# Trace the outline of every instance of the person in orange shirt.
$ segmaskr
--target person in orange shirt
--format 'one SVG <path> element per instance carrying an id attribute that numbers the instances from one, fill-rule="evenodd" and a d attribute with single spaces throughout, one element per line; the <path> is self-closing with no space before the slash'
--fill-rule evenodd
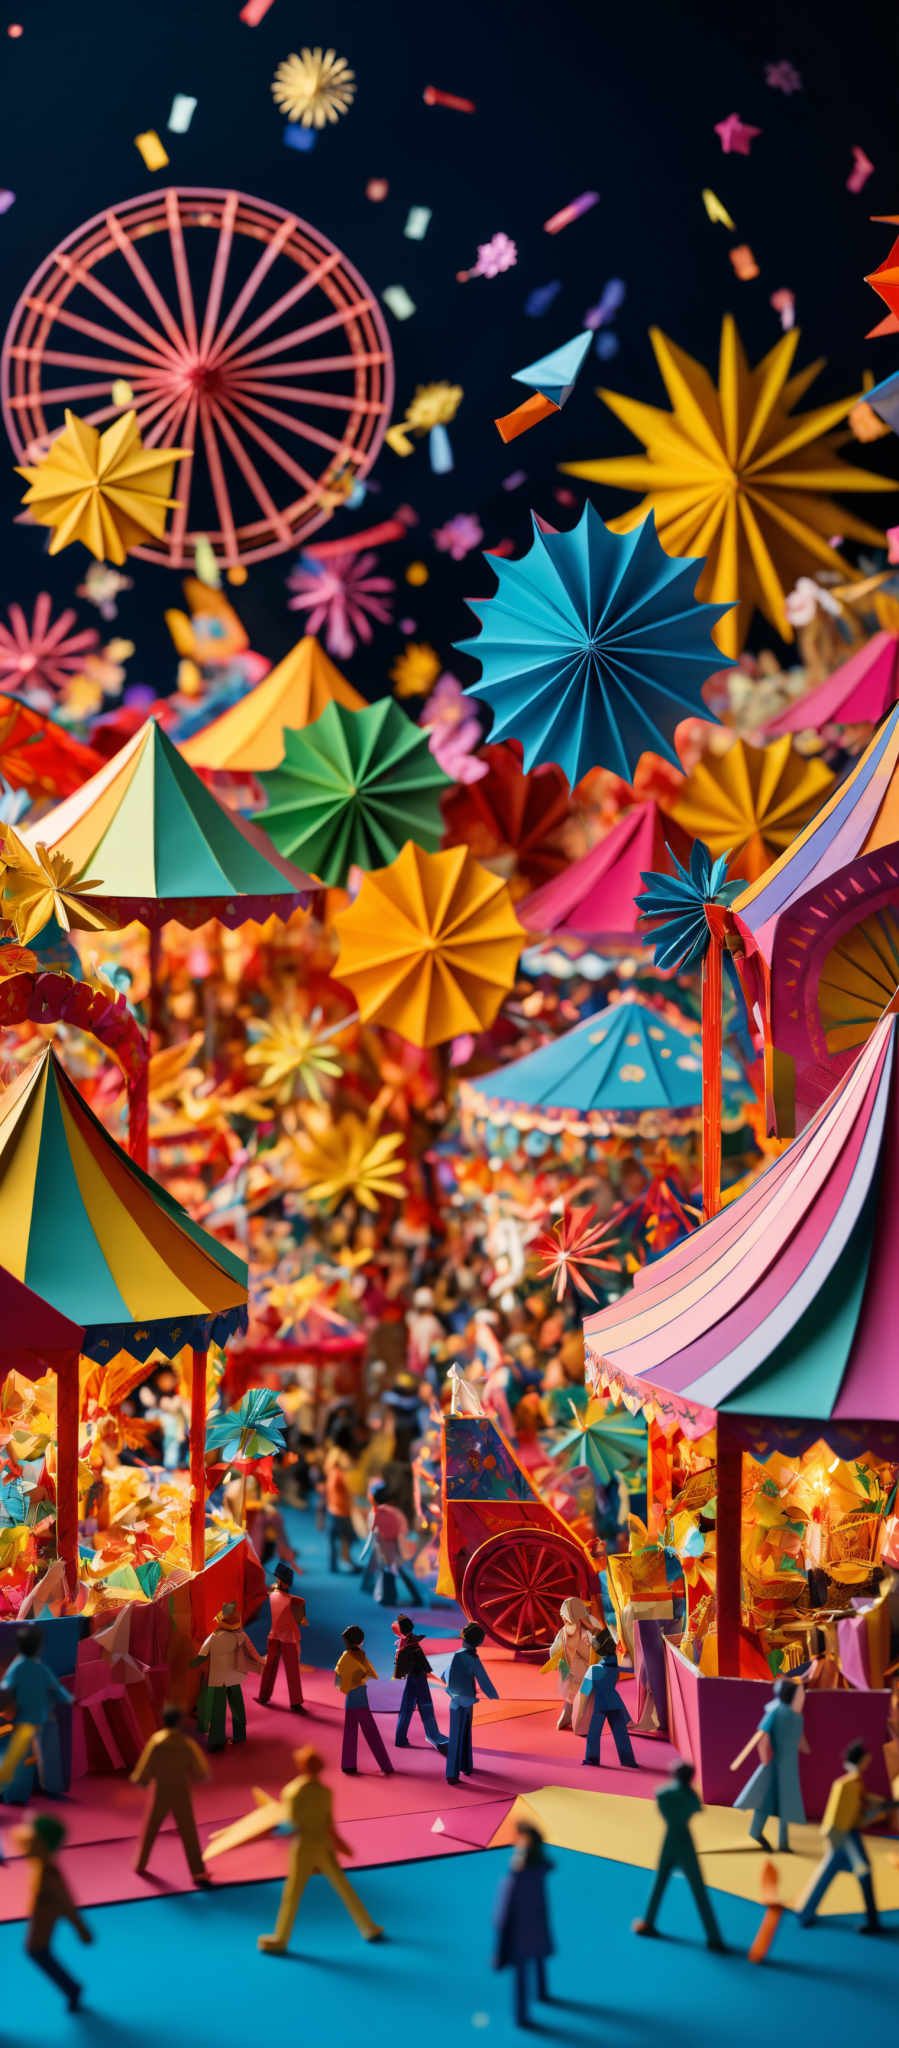
<path id="1" fill-rule="evenodd" d="M 169 1705 L 163 1709 L 163 1727 L 149 1739 L 131 1776 L 131 1783 L 152 1786 L 135 1861 L 135 1869 L 139 1875 L 145 1874 L 151 1850 L 163 1821 L 171 1814 L 183 1846 L 190 1871 L 196 1885 L 205 1887 L 211 1881 L 204 1864 L 193 1811 L 191 1791 L 192 1783 L 209 1777 L 209 1765 L 197 1744 L 180 1730 L 181 1714 L 177 1706 Z"/>
<path id="2" fill-rule="evenodd" d="M 300 1669 L 301 1626 L 305 1621 L 305 1603 L 301 1596 L 291 1592 L 294 1575 L 293 1567 L 288 1562 L 279 1562 L 275 1569 L 276 1586 L 270 1592 L 271 1627 L 268 1638 L 258 1697 L 259 1703 L 268 1704 L 271 1699 L 279 1662 L 283 1660 L 287 1681 L 291 1710 L 298 1713 L 305 1712 Z"/>
<path id="3" fill-rule="evenodd" d="M 348 1570 L 355 1572 L 359 1569 L 352 1559 L 350 1548 L 354 1533 L 351 1511 L 352 1505 L 347 1476 L 353 1465 L 351 1451 L 352 1439 L 350 1430 L 339 1429 L 326 1455 L 324 1469 L 325 1497 L 328 1525 L 329 1563 L 331 1572 L 338 1573 L 341 1561 Z"/>

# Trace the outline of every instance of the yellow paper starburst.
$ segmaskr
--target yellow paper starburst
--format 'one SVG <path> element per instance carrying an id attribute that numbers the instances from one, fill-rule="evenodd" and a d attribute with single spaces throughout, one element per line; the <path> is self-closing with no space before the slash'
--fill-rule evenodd
<path id="1" fill-rule="evenodd" d="M 246 1065 L 258 1069 L 258 1086 L 264 1092 L 272 1092 L 280 1103 L 287 1103 L 298 1093 L 304 1091 L 318 1104 L 323 1100 L 322 1077 L 336 1078 L 342 1073 L 342 1058 L 329 1036 L 321 1032 L 321 1011 L 314 1011 L 308 1018 L 280 1010 L 273 1012 L 246 1052 Z"/>
<path id="2" fill-rule="evenodd" d="M 463 396 L 463 388 L 443 381 L 417 387 L 412 399 L 407 407 L 403 425 L 411 431 L 421 434 L 427 433 L 437 425 L 447 425 L 454 419 Z"/>
<path id="3" fill-rule="evenodd" d="M 409 642 L 396 659 L 390 671 L 390 677 L 394 684 L 396 696 L 400 698 L 416 695 L 427 695 L 440 673 L 441 666 L 440 660 L 434 649 L 427 643 L 413 643 Z"/>
<path id="4" fill-rule="evenodd" d="M 702 600 L 740 604 L 714 630 L 721 651 L 736 658 L 742 649 L 754 609 L 759 608 L 786 641 L 794 638 L 785 608 L 785 595 L 816 562 L 851 575 L 851 567 L 827 541 L 835 533 L 879 545 L 884 536 L 833 501 L 830 491 L 896 489 L 891 481 L 843 461 L 837 452 L 840 437 L 833 432 L 858 395 L 796 416 L 793 410 L 823 366 L 821 361 L 790 377 L 799 330 L 787 333 L 753 370 L 749 366 L 733 319 L 726 315 L 722 327 L 717 388 L 707 370 L 655 328 L 649 334 L 673 410 L 669 412 L 602 389 L 598 395 L 644 444 L 646 455 L 562 464 L 567 473 L 645 494 L 639 504 L 610 524 L 613 531 L 628 532 L 653 510 L 660 542 L 670 554 L 706 557 L 695 591 Z"/>
<path id="5" fill-rule="evenodd" d="M 834 777 L 821 761 L 798 754 L 788 734 L 765 747 L 751 747 L 740 738 L 721 755 L 707 754 L 697 763 L 668 808 L 678 825 L 705 843 L 714 857 L 730 853 L 729 874 L 751 881 L 757 880 L 807 823 L 829 794 Z"/>
<path id="6" fill-rule="evenodd" d="M 349 109 L 355 95 L 355 76 L 349 65 L 331 49 L 324 51 L 318 45 L 314 48 L 304 47 L 300 54 L 293 53 L 278 66 L 271 88 L 275 102 L 288 119 L 303 126 L 321 129 L 329 122 L 333 123 Z"/>
<path id="7" fill-rule="evenodd" d="M 17 471 L 30 485 L 23 501 L 37 524 L 53 529 L 49 550 L 51 556 L 78 540 L 98 559 L 121 566 L 129 550 L 147 539 L 163 537 L 168 509 L 178 501 L 171 497 L 175 463 L 190 451 L 177 448 L 144 448 L 135 412 L 124 414 L 102 433 L 66 409 L 66 425 L 40 461 Z"/>
<path id="8" fill-rule="evenodd" d="M 315 1107 L 307 1112 L 304 1129 L 292 1138 L 292 1149 L 300 1186 L 311 1201 L 321 1202 L 332 1210 L 348 1195 L 368 1210 L 375 1210 L 382 1198 L 402 1195 L 403 1185 L 400 1175 L 403 1162 L 397 1155 L 402 1145 L 401 1132 L 380 1133 L 369 1122 L 349 1111 L 335 1120 L 325 1108 Z"/>
<path id="9" fill-rule="evenodd" d="M 9 824 L 2 827 L 2 911 L 14 925 L 19 944 L 27 947 L 54 915 L 62 929 L 104 930 L 113 928 L 113 919 L 83 900 L 87 892 L 104 886 L 99 880 L 79 880 L 76 893 L 68 887 L 76 872 L 76 864 L 57 852 L 51 852 L 39 841 L 33 850 Z"/>

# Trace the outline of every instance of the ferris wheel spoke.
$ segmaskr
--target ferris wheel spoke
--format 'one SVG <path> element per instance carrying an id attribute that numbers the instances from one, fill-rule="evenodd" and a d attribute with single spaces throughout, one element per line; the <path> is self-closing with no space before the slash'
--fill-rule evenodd
<path id="1" fill-rule="evenodd" d="M 383 403 L 376 399 L 362 399 L 349 394 L 335 394 L 272 384 L 265 379 L 236 377 L 229 380 L 229 387 L 246 394 L 268 393 L 271 397 L 282 397 L 292 402 L 305 404 L 322 409 L 330 409 L 363 414 L 378 414 L 384 411 Z"/>
<path id="2" fill-rule="evenodd" d="M 229 191 L 223 209 L 218 241 L 206 303 L 200 340 L 200 353 L 204 355 L 209 351 L 220 310 L 223 291 L 233 240 L 234 226 L 238 209 L 238 194 Z"/>
<path id="3" fill-rule="evenodd" d="M 286 216 L 271 238 L 267 242 L 263 252 L 240 291 L 223 323 L 210 354 L 210 362 L 214 364 L 220 360 L 225 345 L 231 336 L 263 280 L 291 237 L 297 224 L 294 216 Z"/>
<path id="4" fill-rule="evenodd" d="M 354 372 L 358 369 L 382 366 L 388 361 L 387 353 L 374 351 L 355 354 L 348 352 L 338 356 L 302 359 L 294 363 L 278 363 L 278 373 L 280 377 L 299 376 L 337 372 Z M 230 366 L 229 382 L 236 373 L 242 375 L 245 368 L 255 367 L 258 358 L 264 359 L 278 352 L 273 344 L 269 350 L 251 351 L 245 359 L 236 359 Z M 287 340 L 291 346 L 295 338 L 291 336 Z"/>
<path id="5" fill-rule="evenodd" d="M 106 216 L 109 231 L 115 246 L 126 262 L 137 284 L 152 307 L 178 355 L 183 356 L 185 352 L 185 338 L 161 292 L 129 238 L 124 232 L 116 216 L 110 212 Z"/>
<path id="6" fill-rule="evenodd" d="M 188 448 L 188 453 L 179 466 L 176 485 L 177 502 L 173 510 L 170 531 L 170 540 L 176 559 L 180 559 L 184 550 L 188 521 L 193 474 L 194 451 L 198 408 L 198 395 L 192 390 L 178 418 L 177 425 L 179 433 L 183 430 L 184 445 Z"/>
<path id="7" fill-rule="evenodd" d="M 57 261 L 64 274 L 79 284 L 128 327 L 138 334 L 165 360 L 171 360 L 173 351 L 154 328 L 122 298 L 99 280 L 91 271 L 77 261 L 58 254 Z M 63 317 L 62 304 L 55 310 L 58 317 Z"/>
<path id="8" fill-rule="evenodd" d="M 346 460 L 364 460 L 363 452 L 348 445 L 343 441 L 307 422 L 295 419 L 258 399 L 247 396 L 241 389 L 239 394 L 241 406 L 261 418 L 265 418 L 304 439 Z"/>
<path id="9" fill-rule="evenodd" d="M 372 310 L 372 301 L 363 299 L 339 308 L 313 322 L 255 350 L 246 350 L 243 346 L 256 330 L 248 329 L 238 339 L 234 346 L 241 350 L 236 358 L 232 349 L 227 353 L 233 370 L 243 370 L 253 365 L 265 362 L 288 349 L 318 338 L 324 334 L 345 328 L 348 321 Z M 357 357 L 349 351 L 346 358 L 347 369 L 354 367 Z"/>
<path id="10" fill-rule="evenodd" d="M 189 349 L 197 353 L 198 339 L 195 310 L 183 235 L 183 228 L 176 189 L 170 186 L 165 193 L 165 208 L 173 263 L 184 331 Z"/>
<path id="11" fill-rule="evenodd" d="M 115 350 L 123 352 L 128 351 L 149 365 L 155 365 L 162 371 L 171 367 L 171 356 L 162 349 L 141 345 L 130 336 L 119 333 L 63 307 L 58 308 L 46 300 L 29 298 L 26 302 L 29 307 L 59 324 L 85 336 L 89 339 L 107 344 Z M 82 358 L 71 354 L 68 359 L 69 366 L 76 367 Z M 66 363 L 66 357 L 60 355 L 59 362 Z"/>
<path id="12" fill-rule="evenodd" d="M 11 359 L 31 362 L 39 360 L 46 366 L 66 368 L 83 372 L 98 371 L 113 379 L 121 376 L 132 381 L 139 377 L 152 378 L 162 374 L 158 368 L 129 358 L 113 358 L 54 350 L 37 351 L 33 349 L 14 345 L 9 351 Z M 13 402 L 30 403 L 28 396 Z"/>
<path id="13" fill-rule="evenodd" d="M 326 503 L 326 494 L 322 485 L 289 456 L 232 401 L 222 400 L 216 407 L 222 432 L 242 469 L 245 462 L 259 486 L 251 485 L 259 503 L 263 502 L 258 492 L 264 489 L 252 463 L 227 420 L 226 415 L 237 421 L 251 439 L 318 503 Z M 282 525 L 289 532 L 289 522 L 275 512 L 279 532 Z M 244 470 L 248 483 L 251 474 Z"/>
<path id="14" fill-rule="evenodd" d="M 199 405 L 199 419 L 215 502 L 220 524 L 225 551 L 225 559 L 232 565 L 237 563 L 239 554 L 233 516 L 222 463 L 209 403 L 201 401 Z"/>
<path id="15" fill-rule="evenodd" d="M 221 365 L 229 361 L 235 352 L 243 350 L 247 342 L 264 332 L 337 268 L 341 260 L 337 251 L 331 251 L 273 304 L 257 317 L 255 321 L 232 341 L 227 348 L 219 353 L 218 360 Z M 339 324 L 343 324 L 343 315 L 337 315 Z"/>
<path id="16" fill-rule="evenodd" d="M 179 391 L 173 396 L 171 392 L 138 409 L 137 415 L 145 447 L 154 447 L 178 443 L 170 441 L 172 436 L 179 435 L 189 406 L 191 394 Z M 177 479 L 180 485 L 184 472 L 180 470 Z"/>

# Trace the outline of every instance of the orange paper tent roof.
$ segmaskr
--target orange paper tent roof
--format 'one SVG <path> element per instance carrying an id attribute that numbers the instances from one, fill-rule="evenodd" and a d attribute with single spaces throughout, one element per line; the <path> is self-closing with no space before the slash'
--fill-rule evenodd
<path id="1" fill-rule="evenodd" d="M 677 824 L 663 819 L 656 803 L 647 800 L 627 811 L 589 853 L 570 865 L 519 904 L 517 913 L 529 931 L 581 938 L 595 944 L 649 942 L 634 900 L 643 887 L 644 872 L 673 872 L 666 847 L 685 863 L 689 860 L 690 840 Z"/>
<path id="2" fill-rule="evenodd" d="M 429 855 L 409 840 L 393 862 L 366 875 L 356 900 L 333 920 L 341 945 L 334 973 L 353 990 L 362 1020 L 389 1026 L 418 1046 L 433 1046 L 466 1032 L 480 1033 L 492 1023 L 505 994 L 511 989 L 525 935 L 515 914 L 507 884 L 478 864 L 464 846 Z"/>
<path id="3" fill-rule="evenodd" d="M 365 699 L 348 683 L 313 636 L 306 636 L 251 692 L 183 744 L 181 752 L 194 769 L 244 775 L 274 769 L 284 760 L 284 730 L 300 730 L 316 720 L 333 700 L 349 710 L 365 709 Z"/>
<path id="4" fill-rule="evenodd" d="M 204 1348 L 246 1326 L 247 1266 L 191 1220 L 174 1198 L 133 1163 L 90 1110 L 50 1047 L 0 1097 L 0 1240 L 6 1277 L 0 1280 L 0 1302 L 8 1280 L 33 1291 L 51 1314 L 77 1326 L 75 1348 L 103 1362 L 122 1349 L 144 1358 L 156 1347 L 172 1356 L 186 1344 Z M 35 1318 L 35 1342 L 41 1329 L 40 1303 Z"/>
<path id="5" fill-rule="evenodd" d="M 89 900 L 123 924 L 135 919 L 152 928 L 171 918 L 192 928 L 214 916 L 231 927 L 276 913 L 286 916 L 316 887 L 310 877 L 278 854 L 264 833 L 221 806 L 160 726 L 151 718 L 119 753 L 73 795 L 42 819 L 33 836 L 72 863 L 69 888 L 76 893 L 81 878 L 96 878 L 103 886 L 93 889 Z"/>

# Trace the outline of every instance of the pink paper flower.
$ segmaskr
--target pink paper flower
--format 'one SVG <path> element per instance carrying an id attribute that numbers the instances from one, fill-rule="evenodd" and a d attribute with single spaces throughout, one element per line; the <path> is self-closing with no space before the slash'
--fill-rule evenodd
<path id="1" fill-rule="evenodd" d="M 288 576 L 289 608 L 306 612 L 306 629 L 311 635 L 325 629 L 325 643 L 329 653 L 337 659 L 348 659 L 359 641 L 369 644 L 372 638 L 371 621 L 386 624 L 392 621 L 392 594 L 396 586 L 391 578 L 372 574 L 378 559 L 373 551 L 354 552 L 348 551 L 322 561 L 304 554 Z"/>
<path id="2" fill-rule="evenodd" d="M 487 772 L 487 764 L 477 759 L 474 751 L 480 743 L 481 735 L 479 724 L 457 678 L 449 672 L 444 672 L 440 677 L 421 714 L 420 723 L 428 731 L 430 749 L 439 766 L 457 783 L 470 784 L 482 778 Z"/>
<path id="3" fill-rule="evenodd" d="M 459 513 L 433 532 L 434 543 L 440 551 L 447 552 L 454 561 L 460 561 L 472 550 L 479 547 L 484 537 L 483 530 L 477 517 L 472 514 Z"/>
<path id="4" fill-rule="evenodd" d="M 518 259 L 517 245 L 506 233 L 499 232 L 484 244 L 478 246 L 477 262 L 471 275 L 493 277 L 515 266 Z"/>
<path id="5" fill-rule="evenodd" d="M 791 62 L 785 61 L 767 63 L 765 73 L 766 83 L 772 88 L 780 91 L 787 95 L 802 90 L 802 78 Z"/>

